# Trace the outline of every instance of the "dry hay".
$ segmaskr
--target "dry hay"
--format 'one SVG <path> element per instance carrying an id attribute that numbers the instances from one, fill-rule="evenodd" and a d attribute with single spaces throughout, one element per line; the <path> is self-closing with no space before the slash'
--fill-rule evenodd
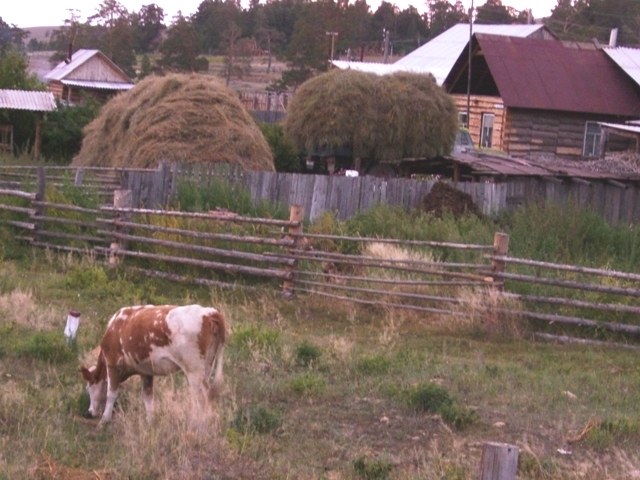
<path id="1" fill-rule="evenodd" d="M 245 170 L 274 170 L 273 157 L 269 146 L 257 125 L 241 104 L 235 93 L 213 78 L 199 75 L 180 75 L 176 74 L 163 77 L 147 77 L 129 91 L 116 96 L 103 107 L 98 117 L 85 127 L 85 136 L 80 153 L 73 159 L 72 166 L 130 167 L 135 168 L 155 168 L 162 160 L 194 163 L 207 162 L 240 163 Z"/>
<path id="2" fill-rule="evenodd" d="M 354 157 L 388 160 L 403 158 L 425 157 L 430 158 L 450 153 L 457 130 L 457 113 L 453 99 L 437 84 L 433 76 L 406 72 L 383 76 L 350 70 L 333 70 L 310 79 L 301 86 L 289 105 L 284 125 L 288 135 L 297 147 L 305 149 L 309 152 L 350 146 Z"/>
<path id="3" fill-rule="evenodd" d="M 422 199 L 422 208 L 426 213 L 431 213 L 439 219 L 447 212 L 455 218 L 459 218 L 466 215 L 472 215 L 481 216 L 481 213 L 470 195 L 456 189 L 446 182 L 438 181 L 434 185 L 428 194 Z"/>

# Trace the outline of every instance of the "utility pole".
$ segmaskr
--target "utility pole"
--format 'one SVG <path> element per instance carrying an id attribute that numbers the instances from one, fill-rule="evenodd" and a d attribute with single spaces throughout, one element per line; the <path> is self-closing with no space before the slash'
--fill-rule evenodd
<path id="1" fill-rule="evenodd" d="M 330 63 L 332 64 L 334 57 L 335 37 L 339 35 L 338 32 L 332 31 L 328 31 L 327 30 L 326 35 L 331 36 L 331 52 Z"/>
<path id="2" fill-rule="evenodd" d="M 390 33 L 388 29 L 383 29 L 384 47 L 384 56 L 383 63 L 386 64 L 388 59 L 389 53 L 389 41 Z"/>
<path id="3" fill-rule="evenodd" d="M 472 74 L 471 76 L 472 53 L 472 46 L 473 24 L 473 10 L 474 12 L 473 0 L 471 2 L 471 6 L 469 10 L 469 31 L 468 54 L 468 74 L 467 97 L 467 129 L 471 128 L 470 127 L 470 106 L 471 86 L 471 82 Z"/>

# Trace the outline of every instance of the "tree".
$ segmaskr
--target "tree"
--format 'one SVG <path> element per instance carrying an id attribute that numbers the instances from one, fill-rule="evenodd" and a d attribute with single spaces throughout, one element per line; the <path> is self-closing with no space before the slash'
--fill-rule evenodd
<path id="1" fill-rule="evenodd" d="M 502 4 L 501 0 L 487 0 L 485 4 L 477 8 L 475 22 L 481 24 L 511 24 L 516 22 L 518 16 L 515 10 L 511 7 L 507 7 Z"/>
<path id="2" fill-rule="evenodd" d="M 545 23 L 564 40 L 585 41 L 590 41 L 595 37 L 603 43 L 608 43 L 610 33 L 612 28 L 618 28 L 618 45 L 637 46 L 640 42 L 640 3 L 635 0 L 558 0 L 556 7 L 551 11 L 551 16 L 545 19 Z"/>
<path id="3" fill-rule="evenodd" d="M 200 52 L 210 54 L 216 52 L 221 48 L 222 34 L 228 27 L 231 23 L 240 24 L 240 9 L 235 1 L 231 0 L 203 0 L 198 7 L 197 11 L 192 17 L 192 25 L 200 40 Z"/>
<path id="4" fill-rule="evenodd" d="M 134 41 L 134 33 L 128 12 L 126 8 L 116 0 L 103 0 L 103 2 L 99 5 L 95 14 L 89 17 L 89 22 L 95 22 L 96 26 L 101 38 L 100 43 L 100 50 L 122 69 L 125 73 L 131 77 L 135 76 L 135 71 L 134 67 L 136 60 L 133 49 Z"/>
<path id="5" fill-rule="evenodd" d="M 179 13 L 177 17 L 174 18 L 174 22 L 168 30 L 166 38 L 159 49 L 162 56 L 159 61 L 159 65 L 170 70 L 179 71 L 206 71 L 208 68 L 208 61 L 203 57 L 199 57 L 199 42 L 195 30 L 190 22 Z"/>
<path id="6" fill-rule="evenodd" d="M 10 25 L 3 21 L 2 17 L 0 15 L 0 53 L 4 52 L 10 49 L 18 48 L 23 46 L 24 40 L 29 34 L 15 25 Z"/>
<path id="7" fill-rule="evenodd" d="M 453 4 L 443 0 L 429 0 L 429 10 L 428 14 L 429 20 L 430 34 L 431 38 L 436 36 L 447 30 L 456 24 L 469 21 L 468 15 L 460 1 Z"/>
<path id="8" fill-rule="evenodd" d="M 224 65 L 220 75 L 226 78 L 226 85 L 228 86 L 232 76 L 241 78 L 250 72 L 251 66 L 251 55 L 253 40 L 246 38 L 240 40 L 241 31 L 237 24 L 233 23 L 223 33 L 223 39 L 227 46 L 227 53 L 224 60 Z"/>
<path id="9" fill-rule="evenodd" d="M 29 72 L 29 68 L 27 59 L 24 54 L 19 51 L 18 44 L 14 42 L 18 39 L 14 37 L 14 39 L 7 42 L 2 50 L 0 50 L 0 89 L 35 90 L 44 90 L 44 85 L 40 83 L 35 75 Z M 0 111 L 0 124 L 6 124 L 13 125 L 14 129 L 14 144 L 21 148 L 25 148 L 34 137 L 35 131 L 35 113 L 24 110 L 8 110 L 4 109 Z"/>
<path id="10" fill-rule="evenodd" d="M 399 54 L 410 51 L 420 46 L 422 41 L 427 39 L 429 32 L 428 27 L 425 21 L 414 6 L 409 6 L 407 9 L 403 10 L 398 14 L 397 25 L 397 36 L 394 42 L 394 52 Z"/>
<path id="11" fill-rule="evenodd" d="M 135 42 L 136 47 L 135 50 L 140 53 L 150 53 L 157 50 L 162 40 L 162 35 L 166 28 L 164 22 L 165 14 L 163 9 L 155 4 L 143 5 L 139 12 L 132 14 L 131 23 L 134 30 Z"/>

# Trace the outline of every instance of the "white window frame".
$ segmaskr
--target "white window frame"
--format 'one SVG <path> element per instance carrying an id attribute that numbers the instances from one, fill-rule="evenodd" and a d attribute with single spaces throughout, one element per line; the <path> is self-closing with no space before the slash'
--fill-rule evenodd
<path id="1" fill-rule="evenodd" d="M 583 147 L 583 156 L 588 157 L 600 157 L 600 146 L 602 134 L 602 130 L 598 122 L 592 121 L 587 121 L 585 125 L 585 129 Z"/>
<path id="2" fill-rule="evenodd" d="M 492 148 L 493 144 L 493 135 L 495 120 L 495 113 L 483 113 L 482 117 L 480 141 L 480 148 Z"/>

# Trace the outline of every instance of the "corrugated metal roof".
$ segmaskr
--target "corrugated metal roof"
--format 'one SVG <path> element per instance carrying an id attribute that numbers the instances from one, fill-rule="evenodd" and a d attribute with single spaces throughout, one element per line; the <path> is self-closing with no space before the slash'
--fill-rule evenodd
<path id="1" fill-rule="evenodd" d="M 333 61 L 334 65 L 342 69 L 350 68 L 355 70 L 375 73 L 379 75 L 387 74 L 399 71 L 407 71 L 417 73 L 430 73 L 434 75 L 438 84 L 442 84 L 460 55 L 467 45 L 469 38 L 469 24 L 457 24 L 392 64 L 339 61 Z M 545 28 L 543 24 L 527 25 L 518 25 L 500 24 L 494 25 L 474 24 L 473 32 L 520 37 L 528 37 Z"/>
<path id="2" fill-rule="evenodd" d="M 619 47 L 615 48 L 605 47 L 604 50 L 611 59 L 617 64 L 640 86 L 640 49 L 634 48 Z"/>
<path id="3" fill-rule="evenodd" d="M 420 69 L 432 73 L 436 78 L 438 84 L 442 84 L 459 56 L 465 49 L 469 40 L 469 24 L 457 24 L 439 35 L 427 43 L 400 59 L 394 64 L 409 69 Z M 530 25 L 495 25 L 473 24 L 473 33 L 484 33 L 503 36 L 528 37 L 545 28 L 542 24 Z"/>
<path id="4" fill-rule="evenodd" d="M 9 109 L 24 110 L 40 112 L 56 111 L 56 105 L 53 94 L 50 92 L 35 91 L 9 90 L 0 90 L 0 109 Z"/>
<path id="5" fill-rule="evenodd" d="M 72 62 L 66 63 L 65 61 L 61 62 L 53 69 L 45 75 L 45 79 L 50 80 L 61 80 L 72 72 L 77 68 L 95 55 L 99 54 L 99 50 L 87 49 L 80 49 L 72 55 Z"/>
<path id="6" fill-rule="evenodd" d="M 107 57 L 98 50 L 90 49 L 80 49 L 72 55 L 72 60 L 68 63 L 65 61 L 61 62 L 52 70 L 46 74 L 44 78 L 48 80 L 53 80 L 62 81 L 79 67 L 95 56 L 100 56 L 101 59 L 108 64 L 123 77 L 123 80 L 130 80 L 128 76 L 114 63 Z"/>
<path id="7" fill-rule="evenodd" d="M 455 161 L 468 166 L 477 174 L 486 175 L 537 177 L 578 178 L 597 180 L 631 180 L 636 181 L 640 180 L 640 174 L 622 174 L 594 171 L 576 165 L 539 163 L 531 159 L 516 158 L 505 155 L 488 154 L 482 153 L 478 155 L 458 154 L 453 153 L 451 157 Z"/>
<path id="8" fill-rule="evenodd" d="M 128 90 L 134 87 L 133 83 L 102 82 L 94 81 L 68 80 L 64 79 L 60 81 L 65 85 L 78 87 L 98 89 L 113 90 Z"/>
<path id="9" fill-rule="evenodd" d="M 563 42 L 479 34 L 475 34 L 476 38 L 505 105 L 509 107 L 603 114 L 632 117 L 640 116 L 640 97 L 629 80 L 601 49 L 583 48 L 576 44 L 564 44 Z"/>
<path id="10" fill-rule="evenodd" d="M 627 132 L 635 134 L 640 134 L 640 124 L 636 123 L 632 123 L 620 124 L 614 123 L 598 122 L 601 126 L 620 131 Z"/>

